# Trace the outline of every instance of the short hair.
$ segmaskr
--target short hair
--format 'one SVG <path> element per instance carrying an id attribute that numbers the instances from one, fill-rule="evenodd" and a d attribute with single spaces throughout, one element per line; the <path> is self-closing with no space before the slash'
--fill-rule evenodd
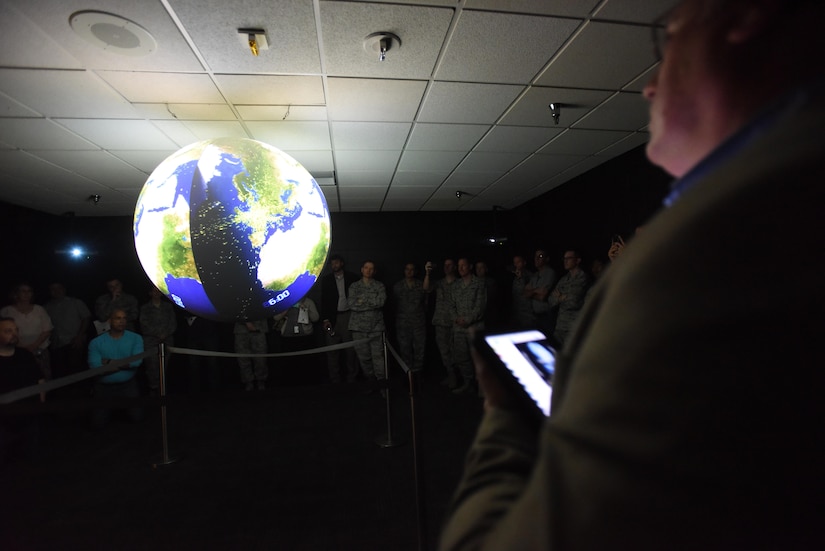
<path id="1" fill-rule="evenodd" d="M 0 322 L 8 322 L 8 321 L 12 322 L 16 324 L 16 320 L 14 318 L 6 316 L 0 316 Z"/>
<path id="2" fill-rule="evenodd" d="M 343 256 L 339 254 L 335 253 L 330 256 L 330 262 L 336 260 L 341 261 L 339 262 L 345 263 Z"/>
<path id="3" fill-rule="evenodd" d="M 122 312 L 128 319 L 128 314 L 126 310 L 123 308 L 115 308 L 113 309 L 112 309 L 108 317 L 111 318 L 115 315 L 116 312 Z"/>

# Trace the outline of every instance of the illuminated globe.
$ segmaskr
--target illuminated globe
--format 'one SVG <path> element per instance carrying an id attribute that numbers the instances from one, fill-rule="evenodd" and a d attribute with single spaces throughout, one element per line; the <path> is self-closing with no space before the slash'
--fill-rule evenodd
<path id="1" fill-rule="evenodd" d="M 297 161 L 276 148 L 254 140 L 235 138 L 220 138 L 199 142 L 183 148 L 166 159 L 154 170 L 143 187 L 136 205 L 133 228 L 136 250 L 142 266 L 152 282 L 178 305 L 195 315 L 222 321 L 256 320 L 271 316 L 287 309 L 300 300 L 315 283 L 325 263 L 329 249 L 331 224 L 326 201 L 316 181 Z"/>

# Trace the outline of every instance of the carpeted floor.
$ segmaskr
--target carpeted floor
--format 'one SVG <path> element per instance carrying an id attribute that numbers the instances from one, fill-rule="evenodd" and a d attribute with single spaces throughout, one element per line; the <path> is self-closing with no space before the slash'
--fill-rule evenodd
<path id="1" fill-rule="evenodd" d="M 0 516 L 0 550 L 184 550 L 195 549 L 391 551 L 433 549 L 481 412 L 481 401 L 477 396 L 455 395 L 439 384 L 439 374 L 426 371 L 415 384 L 412 400 L 405 375 L 395 368 L 390 393 L 391 438 L 388 438 L 388 406 L 379 393 L 367 394 L 365 385 L 277 384 L 265 391 L 249 393 L 235 388 L 204 394 L 170 393 L 166 407 L 168 454 L 176 462 L 153 467 L 164 458 L 160 401 L 146 398 L 146 420 L 135 425 L 115 417 L 102 431 L 92 432 L 86 424 L 86 403 L 68 400 L 40 410 L 40 455 L 33 461 L 17 460 L 1 467 L 2 509 Z"/>

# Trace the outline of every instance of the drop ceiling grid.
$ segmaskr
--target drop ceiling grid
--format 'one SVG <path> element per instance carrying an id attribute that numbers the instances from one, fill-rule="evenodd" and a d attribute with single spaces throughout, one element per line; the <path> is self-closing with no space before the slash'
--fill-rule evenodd
<path id="1" fill-rule="evenodd" d="M 127 5 L 110 0 L 10 1 L 0 5 L 2 19 L 0 70 L 0 147 L 51 150 L 50 159 L 71 171 L 80 168 L 71 151 L 95 152 L 78 158 L 101 159 L 110 153 L 126 163 L 121 181 L 140 171 L 149 173 L 159 161 L 183 145 L 219 134 L 259 138 L 291 153 L 315 173 L 336 173 L 340 188 L 372 189 L 376 197 L 341 196 L 340 209 L 368 209 L 368 204 L 383 203 L 383 210 L 398 208 L 393 187 L 437 186 L 424 204 L 411 204 L 403 210 L 442 208 L 441 197 L 460 189 L 490 192 L 530 168 L 533 157 L 579 153 L 583 161 L 558 173 L 530 174 L 530 182 L 566 181 L 578 170 L 646 142 L 647 108 L 639 93 L 655 68 L 647 23 L 662 12 L 660 0 L 555 0 L 551 2 L 483 0 L 390 0 L 381 3 L 314 0 L 226 1 L 167 0 L 173 16 L 157 0 L 135 0 Z M 127 17 L 147 28 L 159 42 L 158 52 L 144 58 L 128 58 L 100 50 L 77 37 L 68 24 L 69 14 L 81 9 L 97 9 Z M 363 50 L 363 35 L 379 30 L 397 31 L 404 44 L 383 65 Z M 238 40 L 236 28 L 261 20 L 274 47 L 256 58 Z M 119 164 L 111 158 L 83 173 L 105 176 Z M 27 49 L 8 39 L 21 34 L 47 38 Z M 554 125 L 547 106 L 551 101 L 563 103 L 560 125 Z M 479 201 L 465 201 L 458 209 L 484 208 Z M 190 35 L 199 52 L 193 52 L 183 35 Z M 448 43 L 444 41 L 452 20 L 454 27 Z M 319 73 L 323 55 L 328 74 Z M 440 52 L 442 64 L 432 74 Z M 186 28 L 176 28 L 176 17 Z M 553 58 L 562 43 L 565 49 Z"/>

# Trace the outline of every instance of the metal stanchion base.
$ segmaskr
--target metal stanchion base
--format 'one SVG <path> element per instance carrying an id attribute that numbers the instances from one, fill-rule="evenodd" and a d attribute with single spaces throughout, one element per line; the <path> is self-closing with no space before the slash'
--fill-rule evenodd
<path id="1" fill-rule="evenodd" d="M 152 461 L 152 468 L 155 469 L 177 462 L 179 458 L 170 456 L 166 458 L 161 457 L 157 459 Z"/>
<path id="2" fill-rule="evenodd" d="M 383 435 L 376 438 L 375 443 L 380 447 L 384 448 L 388 448 L 400 446 L 405 444 L 405 442 L 402 442 L 396 439 L 393 439 L 387 435 Z"/>

